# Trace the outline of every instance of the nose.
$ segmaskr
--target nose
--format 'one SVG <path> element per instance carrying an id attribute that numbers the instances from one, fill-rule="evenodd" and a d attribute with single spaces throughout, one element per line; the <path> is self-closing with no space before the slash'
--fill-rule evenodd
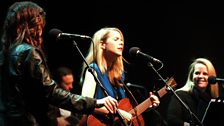
<path id="1" fill-rule="evenodd" d="M 204 74 L 200 73 L 202 74 L 199 74 L 199 77 L 204 77 Z"/>
<path id="2" fill-rule="evenodd" d="M 124 45 L 124 42 L 122 41 L 120 41 L 119 46 L 121 46 L 123 49 Z"/>

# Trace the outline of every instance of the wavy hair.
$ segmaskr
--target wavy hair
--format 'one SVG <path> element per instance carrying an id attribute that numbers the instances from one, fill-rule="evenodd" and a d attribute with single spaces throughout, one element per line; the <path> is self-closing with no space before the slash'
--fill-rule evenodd
<path id="1" fill-rule="evenodd" d="M 30 44 L 36 47 L 42 48 L 42 36 L 41 38 L 43 28 L 45 25 L 45 13 L 43 9 L 38 5 L 37 4 L 30 1 L 24 1 L 22 2 L 16 2 L 9 7 L 3 26 L 3 31 L 1 39 L 1 41 L 5 50 L 7 50 L 14 46 L 23 42 Z"/>

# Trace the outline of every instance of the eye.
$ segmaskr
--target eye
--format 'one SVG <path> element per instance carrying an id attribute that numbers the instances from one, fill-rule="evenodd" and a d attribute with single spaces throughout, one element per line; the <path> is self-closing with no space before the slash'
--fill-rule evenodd
<path id="1" fill-rule="evenodd" d="M 114 41 L 118 41 L 119 39 L 120 38 L 116 37 L 115 36 Z"/>
<path id="2" fill-rule="evenodd" d="M 193 74 L 198 75 L 201 73 L 197 71 Z"/>
<path id="3" fill-rule="evenodd" d="M 208 73 L 207 72 L 203 72 L 203 75 L 208 75 Z"/>

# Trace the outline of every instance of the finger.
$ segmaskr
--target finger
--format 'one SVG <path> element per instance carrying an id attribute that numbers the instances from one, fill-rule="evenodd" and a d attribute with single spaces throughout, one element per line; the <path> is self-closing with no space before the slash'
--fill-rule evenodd
<path id="1" fill-rule="evenodd" d="M 105 102 L 106 106 L 105 104 L 106 107 L 110 113 L 115 113 L 116 112 L 115 105 L 116 105 L 113 100 L 112 98 L 108 97 Z"/>
<path id="2" fill-rule="evenodd" d="M 116 100 L 115 99 L 111 97 L 109 101 L 111 106 L 111 108 L 114 114 L 115 112 L 116 114 L 117 104 L 118 104 Z"/>
<path id="3" fill-rule="evenodd" d="M 157 107 L 159 105 L 157 103 L 153 103 L 153 107 Z"/>
<path id="4" fill-rule="evenodd" d="M 110 103 L 108 102 L 108 98 L 106 98 L 105 103 L 104 103 L 107 110 L 111 113 L 112 113 L 112 111 Z"/>

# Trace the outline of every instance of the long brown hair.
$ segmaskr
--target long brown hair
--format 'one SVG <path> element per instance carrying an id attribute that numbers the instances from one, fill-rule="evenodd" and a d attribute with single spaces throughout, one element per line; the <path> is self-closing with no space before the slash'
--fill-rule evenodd
<path id="1" fill-rule="evenodd" d="M 43 9 L 35 3 L 34 3 L 30 1 L 25 1 L 21 2 L 16 2 L 9 7 L 8 10 L 5 21 L 4 21 L 2 37 L 1 38 L 2 45 L 5 50 L 7 50 L 16 45 L 20 43 L 24 42 L 39 48 L 42 48 L 42 39 L 41 34 L 42 36 L 42 30 L 45 25 L 45 13 Z"/>

